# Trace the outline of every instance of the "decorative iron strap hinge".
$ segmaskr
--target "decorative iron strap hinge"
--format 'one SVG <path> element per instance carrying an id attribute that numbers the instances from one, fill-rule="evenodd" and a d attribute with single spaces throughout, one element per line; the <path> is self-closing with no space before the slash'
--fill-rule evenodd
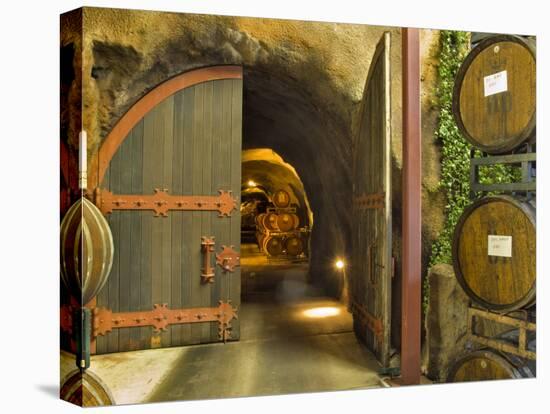
<path id="1" fill-rule="evenodd" d="M 360 320 L 375 336 L 378 342 L 381 343 L 383 339 L 383 324 L 382 320 L 375 317 L 366 309 L 364 305 L 359 304 L 353 300 L 351 303 L 351 311 L 358 316 Z"/>
<path id="2" fill-rule="evenodd" d="M 208 322 L 216 322 L 219 324 L 218 329 L 219 339 L 225 342 L 226 340 L 231 338 L 231 321 L 238 318 L 237 311 L 229 302 L 220 301 L 218 307 L 209 307 L 178 309 L 169 309 L 166 304 L 155 304 L 153 309 L 149 311 L 124 312 L 114 313 L 109 309 L 96 307 L 92 311 L 92 336 L 95 337 L 109 333 L 114 329 L 123 328 L 152 326 L 155 332 L 165 331 L 169 325 Z"/>
<path id="3" fill-rule="evenodd" d="M 353 202 L 355 207 L 360 210 L 377 209 L 385 209 L 385 192 L 381 192 L 379 193 L 363 194 L 354 198 Z"/>
<path id="4" fill-rule="evenodd" d="M 153 210 L 155 217 L 167 217 L 170 210 L 189 211 L 218 211 L 220 217 L 225 216 L 229 217 L 237 205 L 237 200 L 231 196 L 231 191 L 218 190 L 220 194 L 216 196 L 178 195 L 173 195 L 169 194 L 167 189 L 154 189 L 154 194 L 127 195 L 115 194 L 107 190 L 97 188 L 94 192 L 94 200 L 97 207 L 101 210 L 104 215 L 112 213 L 113 210 Z"/>

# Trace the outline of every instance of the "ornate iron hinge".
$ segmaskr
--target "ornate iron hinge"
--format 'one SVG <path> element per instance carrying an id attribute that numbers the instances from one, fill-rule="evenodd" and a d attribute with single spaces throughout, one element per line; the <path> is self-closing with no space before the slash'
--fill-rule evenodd
<path id="1" fill-rule="evenodd" d="M 378 342 L 382 342 L 383 338 L 383 324 L 382 320 L 374 316 L 366 309 L 364 305 L 359 304 L 353 300 L 351 303 L 351 311 L 358 316 L 360 320 L 375 336 Z"/>
<path id="2" fill-rule="evenodd" d="M 156 333 L 167 330 L 168 326 L 172 325 L 205 322 L 217 322 L 219 325 L 218 331 L 220 340 L 225 341 L 231 338 L 231 321 L 238 318 L 237 311 L 229 302 L 220 301 L 218 307 L 209 307 L 178 309 L 169 309 L 166 304 L 155 304 L 153 309 L 149 311 L 123 312 L 114 313 L 109 309 L 96 307 L 92 311 L 92 336 L 95 337 L 109 333 L 114 329 L 123 328 L 151 326 Z"/>
<path id="3" fill-rule="evenodd" d="M 363 194 L 354 198 L 353 202 L 355 207 L 360 210 L 377 209 L 385 209 L 385 192 L 376 193 Z"/>
<path id="4" fill-rule="evenodd" d="M 94 201 L 103 214 L 110 214 L 114 210 L 153 210 L 155 217 L 167 217 L 170 210 L 189 211 L 218 211 L 220 217 L 225 216 L 229 217 L 237 205 L 237 200 L 231 196 L 231 191 L 218 190 L 220 194 L 216 196 L 176 195 L 169 194 L 167 189 L 162 189 L 155 188 L 153 194 L 128 195 L 116 194 L 104 189 L 96 189 L 94 192 Z"/>

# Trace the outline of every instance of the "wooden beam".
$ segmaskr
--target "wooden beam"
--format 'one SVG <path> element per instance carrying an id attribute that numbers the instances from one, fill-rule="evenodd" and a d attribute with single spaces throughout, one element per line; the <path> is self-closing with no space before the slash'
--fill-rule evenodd
<path id="1" fill-rule="evenodd" d="M 403 168 L 402 172 L 403 182 L 402 238 L 403 236 L 402 295 L 401 359 L 401 384 L 407 385 L 420 383 L 421 319 L 421 134 L 419 33 L 418 29 L 402 28 L 402 34 L 403 104 Z"/>

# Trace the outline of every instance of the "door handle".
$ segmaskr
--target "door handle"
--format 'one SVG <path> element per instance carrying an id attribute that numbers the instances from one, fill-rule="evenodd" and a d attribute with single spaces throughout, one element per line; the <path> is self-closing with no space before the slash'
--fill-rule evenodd
<path id="1" fill-rule="evenodd" d="M 203 261 L 203 265 L 201 269 L 201 279 L 202 283 L 213 283 L 215 274 L 215 268 L 211 266 L 211 258 L 212 254 L 215 250 L 215 242 L 213 236 L 208 237 L 203 235 L 201 238 L 201 250 Z"/>
<path id="2" fill-rule="evenodd" d="M 375 274 L 375 258 L 373 253 L 374 249 L 376 246 L 376 242 L 373 242 L 369 244 L 367 251 L 368 267 L 369 275 L 369 279 L 372 285 L 376 285 L 377 282 Z"/>

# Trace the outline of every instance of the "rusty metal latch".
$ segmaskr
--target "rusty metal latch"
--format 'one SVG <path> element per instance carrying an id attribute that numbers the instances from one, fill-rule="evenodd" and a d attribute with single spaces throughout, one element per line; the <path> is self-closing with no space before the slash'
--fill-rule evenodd
<path id="1" fill-rule="evenodd" d="M 376 242 L 375 241 L 371 243 L 370 243 L 367 250 L 367 258 L 369 273 L 369 279 L 372 285 L 376 285 L 377 284 L 375 260 L 376 258 L 374 253 L 373 252 L 376 246 Z"/>
<path id="2" fill-rule="evenodd" d="M 385 192 L 380 192 L 378 193 L 362 194 L 354 198 L 353 202 L 355 207 L 360 210 L 377 209 L 385 209 Z"/>
<path id="3" fill-rule="evenodd" d="M 236 266 L 240 266 L 240 256 L 238 252 L 234 250 L 232 245 L 228 247 L 229 246 L 222 245 L 222 251 L 218 254 L 216 254 L 216 263 L 226 272 L 234 272 Z"/>
<path id="4" fill-rule="evenodd" d="M 215 250 L 215 244 L 213 235 L 209 237 L 205 236 L 202 236 L 201 241 L 201 250 L 203 257 L 203 266 L 201 269 L 201 281 L 204 283 L 214 283 L 215 269 L 211 265 L 211 255 Z"/>
<path id="5" fill-rule="evenodd" d="M 112 213 L 113 210 L 153 210 L 155 217 L 167 217 L 169 211 L 173 210 L 186 211 L 218 211 L 220 218 L 224 216 L 229 217 L 231 213 L 237 206 L 237 199 L 231 196 L 231 191 L 218 190 L 220 194 L 216 196 L 206 195 L 173 195 L 169 194 L 167 189 L 154 189 L 154 194 L 125 195 L 115 194 L 107 190 L 97 188 L 94 192 L 94 202 L 104 215 Z"/>

